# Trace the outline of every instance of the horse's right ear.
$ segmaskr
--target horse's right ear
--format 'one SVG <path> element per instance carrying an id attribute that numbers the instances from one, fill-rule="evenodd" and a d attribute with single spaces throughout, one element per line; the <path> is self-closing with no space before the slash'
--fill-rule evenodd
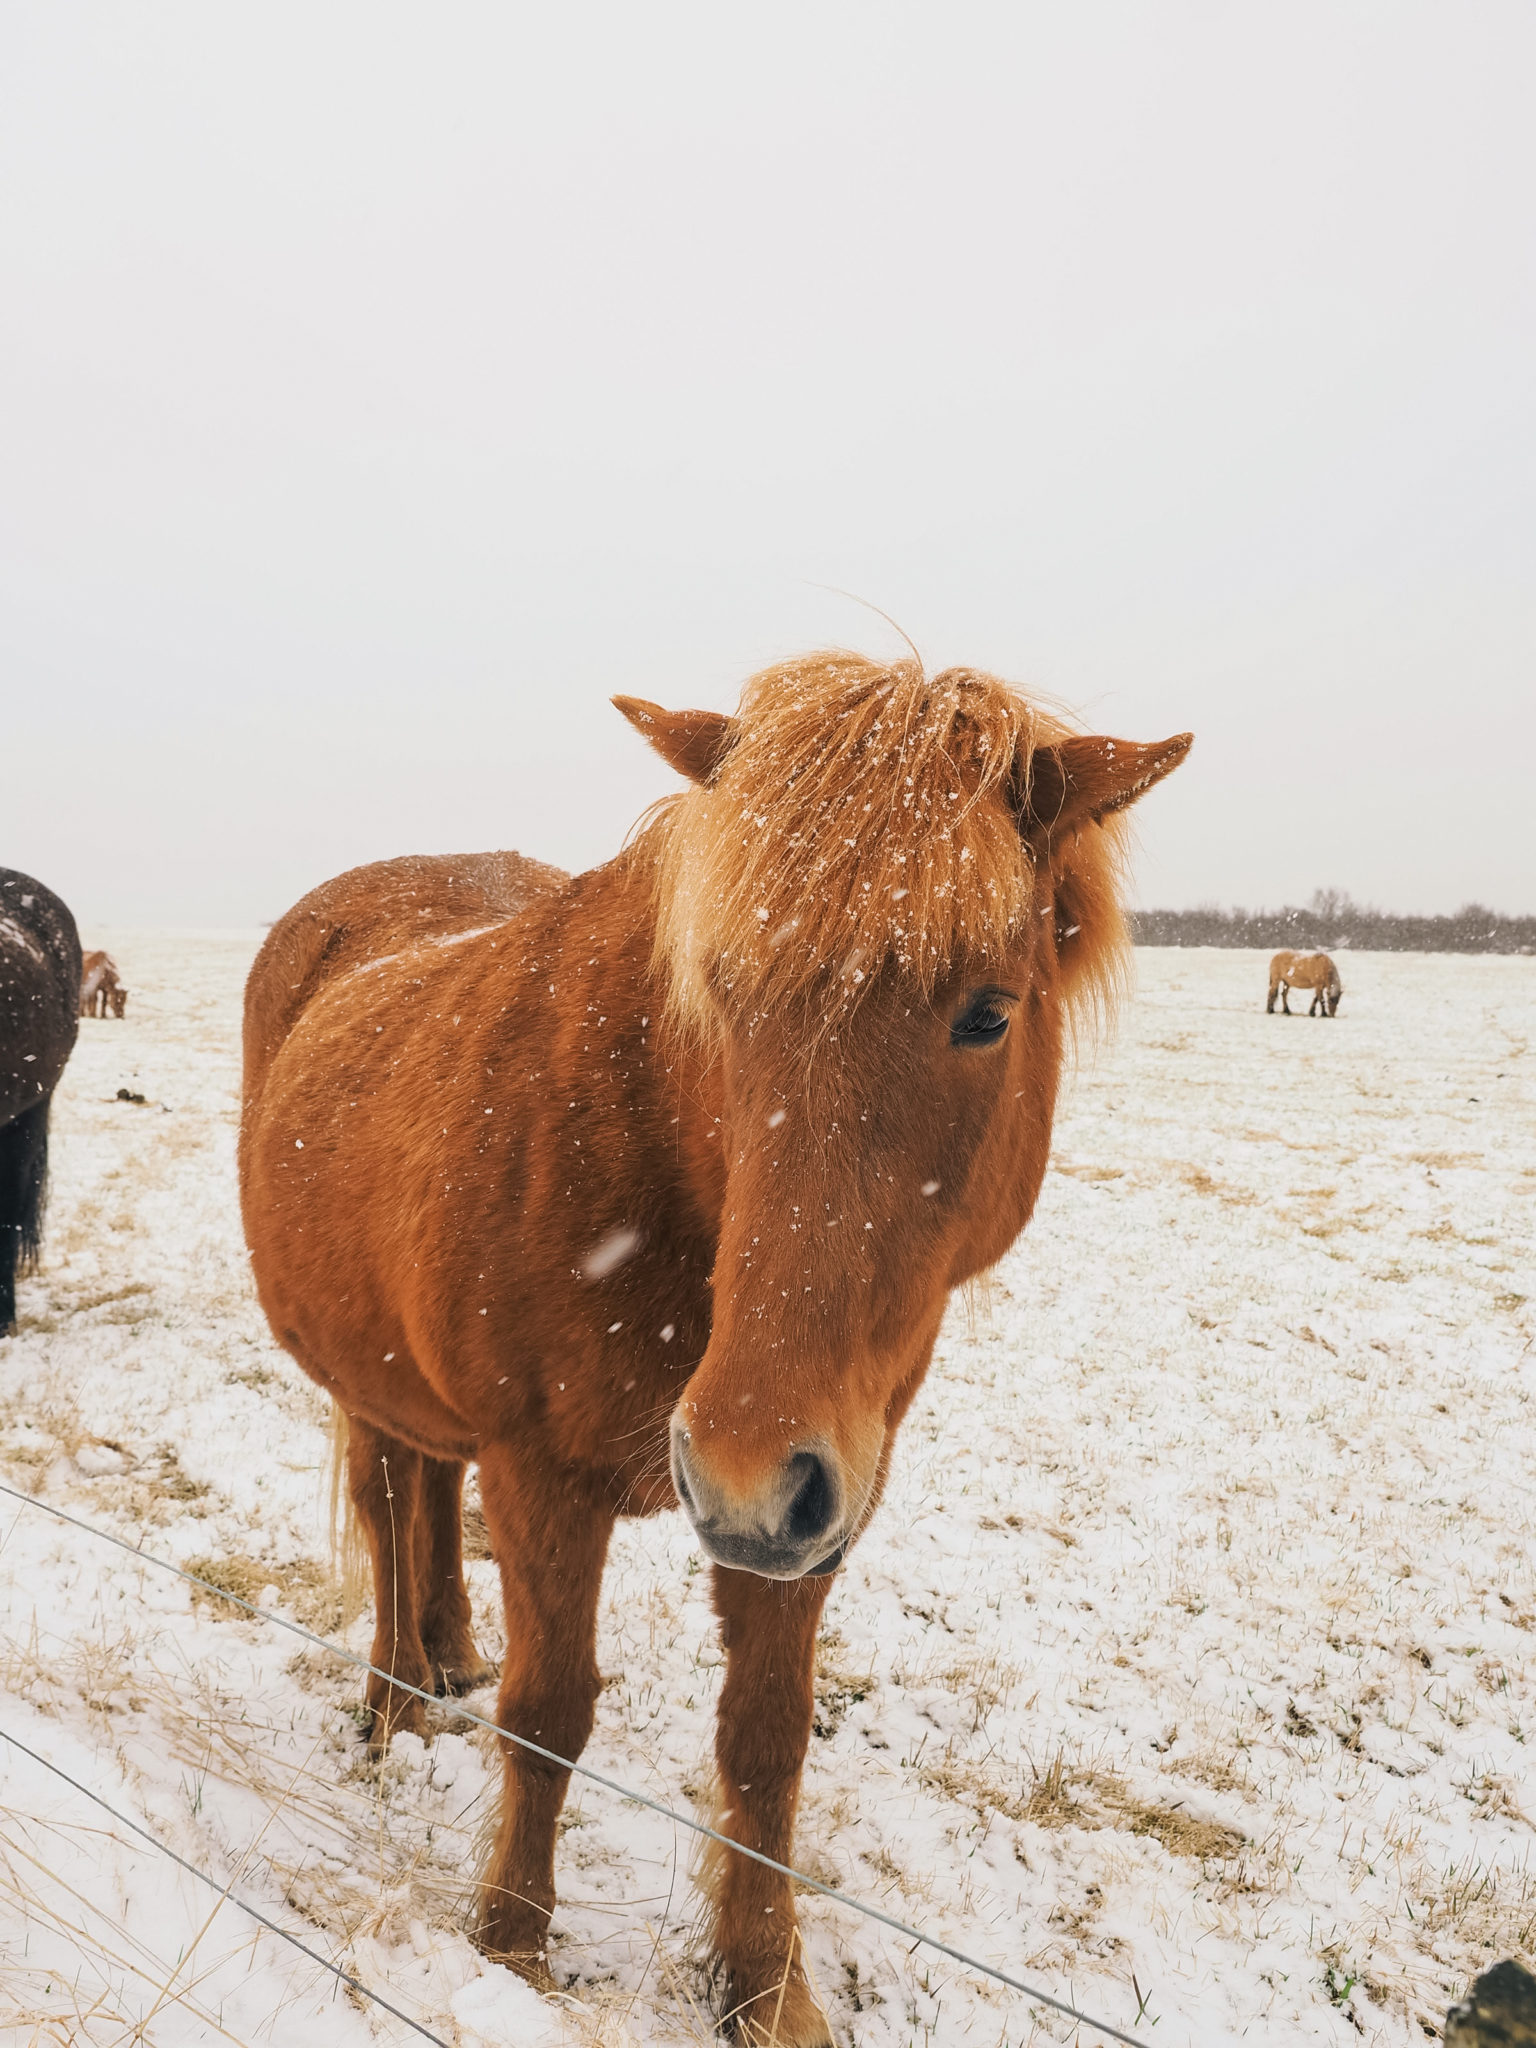
<path id="1" fill-rule="evenodd" d="M 702 710 L 670 711 L 653 702 L 618 694 L 610 700 L 672 768 L 690 780 L 706 786 L 712 784 L 739 734 L 738 721 L 725 714 Z"/>
<path id="2" fill-rule="evenodd" d="M 1011 800 L 1026 842 L 1048 859 L 1086 825 L 1100 823 L 1105 817 L 1132 804 L 1181 763 L 1193 744 L 1193 734 L 1184 733 L 1158 743 L 1145 744 L 1098 736 L 1076 736 L 1034 750 L 1022 766 L 1016 762 L 1011 778 Z"/>

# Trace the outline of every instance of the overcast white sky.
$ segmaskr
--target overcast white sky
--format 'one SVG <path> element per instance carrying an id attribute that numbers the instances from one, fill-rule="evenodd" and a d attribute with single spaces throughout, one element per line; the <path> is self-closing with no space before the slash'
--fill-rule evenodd
<path id="1" fill-rule="evenodd" d="M 1327 4 L 641 6 L 13 5 L 0 13 L 0 858 L 59 887 L 85 921 L 231 922 L 270 918 L 327 873 L 395 851 L 512 845 L 571 866 L 603 859 L 667 777 L 604 700 L 614 690 L 725 707 L 754 666 L 828 640 L 893 650 L 889 629 L 817 584 L 856 591 L 900 618 L 931 663 L 978 662 L 1082 707 L 1100 728 L 1139 738 L 1194 727 L 1195 756 L 1142 810 L 1139 900 L 1278 902 L 1332 884 L 1393 907 L 1536 909 L 1536 7 Z"/>

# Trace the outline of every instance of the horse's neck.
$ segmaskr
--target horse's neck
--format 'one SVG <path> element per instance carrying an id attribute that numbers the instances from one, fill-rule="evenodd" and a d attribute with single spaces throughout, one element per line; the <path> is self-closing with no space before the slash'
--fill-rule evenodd
<path id="1" fill-rule="evenodd" d="M 682 1195 L 692 1213 L 691 1222 L 715 1232 L 723 1199 L 722 1080 L 719 1060 L 668 1019 L 665 985 L 653 966 L 656 922 L 648 876 L 630 852 L 577 878 L 552 909 L 546 940 L 550 979 L 573 1014 L 603 1019 L 607 1055 L 594 1062 L 592 1042 L 579 1034 L 560 1034 L 565 1057 L 556 1073 L 559 1100 L 585 1100 L 596 1068 L 611 1069 L 618 1113 L 627 1119 L 633 1140 L 619 1147 L 613 1170 L 634 1176 L 637 1199 L 653 1200 L 658 1171 Z M 665 1147 L 647 1146 L 646 1136 L 663 1138 Z"/>

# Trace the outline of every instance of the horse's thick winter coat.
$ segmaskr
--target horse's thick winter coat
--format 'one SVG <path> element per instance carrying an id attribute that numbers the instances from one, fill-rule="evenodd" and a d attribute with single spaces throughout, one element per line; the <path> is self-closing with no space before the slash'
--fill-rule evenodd
<path id="1" fill-rule="evenodd" d="M 616 700 L 690 786 L 661 805 L 618 859 L 573 879 L 513 855 L 392 861 L 327 883 L 273 928 L 247 992 L 241 1194 L 257 1283 L 275 1334 L 350 1417 L 350 1486 L 374 1559 L 378 1664 L 415 1684 L 460 1689 L 482 1679 L 459 1563 L 463 1463 L 474 1457 L 507 1607 L 501 1722 L 569 1758 L 586 1742 L 598 1689 L 594 1622 L 613 1519 L 682 1505 L 710 1559 L 728 1659 L 717 1721 L 721 1827 L 737 1840 L 787 1860 L 810 1721 L 816 1626 L 831 1574 L 875 1512 L 896 1430 L 923 1377 L 950 1290 L 997 1259 L 1027 1221 L 1042 1180 L 1068 1020 L 1113 990 L 1123 957 L 1117 813 L 1179 763 L 1189 737 L 1150 747 L 1080 735 L 991 677 L 827 654 L 783 666 L 749 683 L 736 719 Z M 712 1903 L 727 2007 L 747 2036 L 808 2048 L 830 2037 L 800 1960 L 789 1884 L 744 1857 L 718 1863 Z M 509 1746 L 501 1826 L 481 1895 L 481 1941 L 540 1980 L 566 1774 Z M 420 1705 L 379 1680 L 370 1689 L 376 1740 L 420 1722 Z"/>
<path id="2" fill-rule="evenodd" d="M 50 1100 L 76 1040 L 82 950 L 73 917 L 58 896 L 28 875 L 0 867 L 0 1336 L 15 1325 L 15 1277 L 34 1266 L 39 1252 L 47 1176 Z"/>
<path id="3" fill-rule="evenodd" d="M 1283 1013 L 1289 1015 L 1288 994 L 1290 988 L 1309 989 L 1314 992 L 1308 1015 L 1333 1017 L 1336 1013 L 1343 991 L 1338 971 L 1330 956 L 1320 952 L 1302 954 L 1291 951 L 1280 951 L 1273 956 L 1270 965 L 1267 1011 L 1273 1014 L 1278 994 Z"/>

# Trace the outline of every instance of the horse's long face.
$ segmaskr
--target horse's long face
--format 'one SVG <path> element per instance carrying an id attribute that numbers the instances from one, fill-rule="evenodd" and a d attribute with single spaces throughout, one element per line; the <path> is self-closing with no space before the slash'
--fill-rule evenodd
<path id="1" fill-rule="evenodd" d="M 1107 983 L 1121 943 L 1113 817 L 1184 759 L 1190 735 L 1147 747 L 1050 725 L 992 677 L 824 655 L 753 680 L 737 720 L 616 698 L 621 709 L 696 789 L 680 799 L 657 853 L 658 952 L 671 979 L 668 1007 L 704 1030 L 720 1063 L 724 1168 L 709 1344 L 671 1418 L 671 1471 L 678 1497 L 715 1562 L 783 1579 L 832 1569 L 874 1510 L 894 1432 L 924 1373 L 950 1289 L 996 1261 L 1029 1218 L 1046 1167 L 1067 1002 Z"/>
<path id="2" fill-rule="evenodd" d="M 926 995 L 914 977 L 890 969 L 807 1056 L 802 1032 L 762 1020 L 728 1034 L 723 1050 L 727 1183 L 716 1266 L 712 1339 L 671 1421 L 672 1474 L 679 1498 L 714 1561 L 779 1578 L 833 1569 L 874 1508 L 892 1434 L 920 1380 L 951 1288 L 997 1260 L 1028 1219 L 1045 1171 L 1062 1052 L 1053 927 L 1042 919 L 1015 956 L 979 975 L 959 973 Z"/>

